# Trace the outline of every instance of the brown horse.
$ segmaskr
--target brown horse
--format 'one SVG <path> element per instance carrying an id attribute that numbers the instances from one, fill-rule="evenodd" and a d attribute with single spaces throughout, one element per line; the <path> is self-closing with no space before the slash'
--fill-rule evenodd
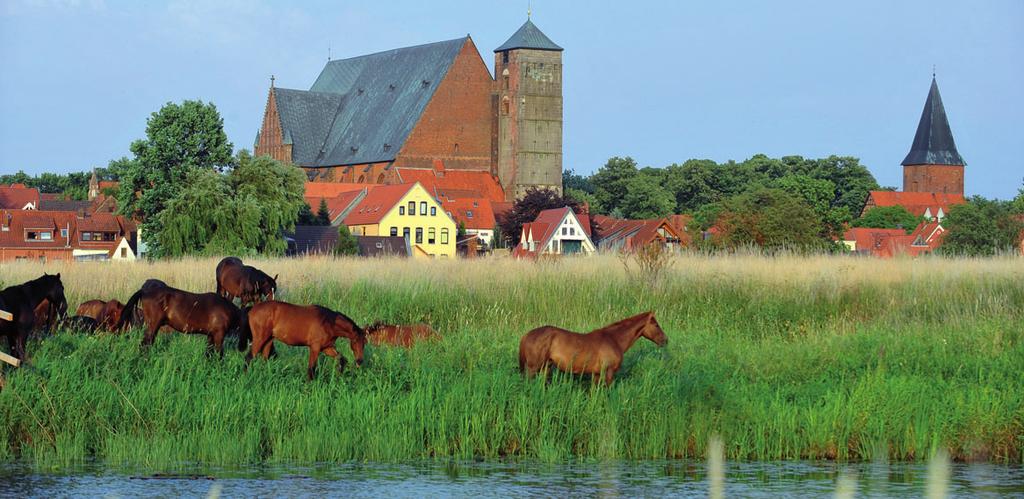
<path id="1" fill-rule="evenodd" d="M 364 329 L 371 344 L 378 345 L 388 345 L 409 348 L 416 342 L 421 341 L 430 341 L 442 339 L 441 337 L 429 324 L 397 325 L 390 325 L 377 322 Z"/>
<path id="2" fill-rule="evenodd" d="M 177 331 L 188 334 L 206 334 L 208 341 L 208 349 L 215 350 L 223 359 L 223 340 L 228 333 L 239 332 L 239 351 L 246 349 L 245 320 L 245 313 L 229 301 L 215 293 L 193 293 L 166 286 L 146 286 L 132 295 L 125 305 L 120 319 L 114 326 L 116 330 L 120 330 L 133 322 L 135 308 L 141 305 L 142 317 L 146 326 L 142 346 L 147 347 L 153 343 L 157 332 L 162 326 L 167 325 Z"/>
<path id="3" fill-rule="evenodd" d="M 119 322 L 125 306 L 115 299 L 110 301 L 96 300 L 90 300 L 82 303 L 76 310 L 76 314 L 80 316 L 90 317 L 96 320 L 99 328 L 113 331 Z"/>
<path id="4" fill-rule="evenodd" d="M 269 300 L 273 300 L 276 292 L 276 275 L 272 278 L 257 268 L 243 264 L 242 260 L 236 257 L 226 257 L 217 264 L 216 273 L 217 294 L 233 301 L 237 296 L 243 306 Z"/>
<path id="5" fill-rule="evenodd" d="M 575 374 L 590 374 L 596 383 L 603 374 L 605 384 L 610 386 L 621 365 L 624 353 L 642 336 L 661 346 L 667 345 L 668 339 L 652 312 L 646 312 L 611 324 L 585 334 L 576 333 L 552 326 L 545 326 L 532 330 L 522 337 L 520 344 L 519 363 L 520 371 L 531 377 L 551 364 L 563 371 Z"/>
<path id="6" fill-rule="evenodd" d="M 310 351 L 307 373 L 308 380 L 313 380 L 317 361 L 321 352 L 338 360 L 337 368 L 340 373 L 345 367 L 345 359 L 335 348 L 336 338 L 343 337 L 348 339 L 358 368 L 363 362 L 364 348 L 367 340 L 365 332 L 353 321 L 345 315 L 317 305 L 303 306 L 276 301 L 266 301 L 253 306 L 248 313 L 248 324 L 252 341 L 250 353 L 246 357 L 247 362 L 262 351 L 264 358 L 268 358 L 274 338 L 290 346 L 307 346 Z"/>

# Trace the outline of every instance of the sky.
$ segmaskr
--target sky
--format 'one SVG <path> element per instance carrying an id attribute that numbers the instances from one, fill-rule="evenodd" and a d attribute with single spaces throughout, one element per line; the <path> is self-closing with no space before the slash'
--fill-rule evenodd
<path id="1" fill-rule="evenodd" d="M 532 21 L 564 49 L 564 168 L 591 174 L 611 156 L 633 156 L 641 166 L 660 167 L 694 158 L 743 160 L 753 155 L 823 157 L 833 154 L 859 157 L 882 185 L 902 186 L 902 159 L 909 151 L 934 69 L 958 149 L 966 161 L 966 193 L 1006 199 L 1015 196 L 1024 178 L 1024 2 L 1018 0 L 969 2 L 861 0 L 854 2 L 790 1 L 595 1 L 533 0 Z M 471 35 L 490 68 L 494 50 L 526 20 L 528 0 L 339 1 L 187 0 L 134 2 L 109 0 L 0 0 L 0 173 L 83 171 L 128 154 L 129 143 L 143 136 L 147 117 L 167 102 L 195 99 L 216 103 L 234 147 L 251 149 L 262 119 L 271 73 L 280 87 L 309 89 L 331 53 L 335 59 Z"/>

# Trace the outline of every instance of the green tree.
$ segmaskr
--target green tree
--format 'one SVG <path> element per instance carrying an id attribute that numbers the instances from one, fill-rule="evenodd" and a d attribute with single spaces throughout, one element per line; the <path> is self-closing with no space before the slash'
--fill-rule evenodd
<path id="1" fill-rule="evenodd" d="M 460 221 L 457 226 L 456 242 L 464 240 L 467 236 L 467 230 L 464 221 Z"/>
<path id="2" fill-rule="evenodd" d="M 608 160 L 605 165 L 592 175 L 590 180 L 594 187 L 594 193 L 600 207 L 604 209 L 606 213 L 610 213 L 620 207 L 626 193 L 626 183 L 638 173 L 636 163 L 631 157 L 613 157 Z"/>
<path id="3" fill-rule="evenodd" d="M 231 165 L 233 148 L 223 129 L 223 121 L 214 105 L 188 100 L 180 104 L 168 103 L 147 119 L 146 138 L 133 142 L 130 149 L 134 156 L 132 160 L 118 164 L 120 179 L 118 205 L 121 213 L 141 220 L 142 237 L 147 240 L 152 256 L 160 256 L 165 254 L 161 246 L 164 238 L 159 236 L 163 226 L 163 219 L 160 215 L 171 201 L 187 186 L 186 180 L 193 170 L 222 170 Z"/>
<path id="4" fill-rule="evenodd" d="M 330 225 L 331 222 L 328 205 L 327 204 L 326 199 L 321 199 L 320 203 L 316 217 L 317 221 L 317 225 Z"/>
<path id="5" fill-rule="evenodd" d="M 579 206 L 587 205 L 590 211 L 596 213 L 603 213 L 600 203 L 597 200 L 596 196 L 585 191 L 572 188 L 564 188 L 564 198 L 574 200 Z"/>
<path id="6" fill-rule="evenodd" d="M 944 235 L 940 251 L 944 254 L 972 256 L 988 256 L 1003 252 L 1013 252 L 1018 251 L 1024 229 L 1024 222 L 1012 213 L 1012 203 L 974 196 L 965 204 L 952 206 L 941 224 L 947 231 Z"/>
<path id="7" fill-rule="evenodd" d="M 900 228 L 905 230 L 909 235 L 919 224 L 925 220 L 924 217 L 914 215 L 905 208 L 901 206 L 887 206 L 885 207 L 876 207 L 869 210 L 861 217 L 852 221 L 852 227 L 861 227 L 885 229 L 891 229 Z"/>
<path id="8" fill-rule="evenodd" d="M 1018 195 L 1011 201 L 1010 210 L 1015 214 L 1024 214 L 1024 187 L 1021 187 L 1018 191 Z"/>
<path id="9" fill-rule="evenodd" d="M 549 189 L 529 188 L 522 198 L 515 201 L 512 208 L 499 217 L 497 221 L 509 245 L 513 246 L 518 243 L 522 233 L 523 224 L 533 222 L 541 211 L 554 208 L 571 207 L 576 213 L 580 213 L 580 206 L 577 201 L 560 196 L 557 192 Z"/>
<path id="10" fill-rule="evenodd" d="M 829 247 L 829 241 L 821 236 L 822 218 L 799 196 L 777 189 L 762 188 L 738 195 L 726 200 L 715 223 L 722 231 L 712 241 L 712 245 L 731 249 L 746 246 L 755 245 L 770 251 L 782 249 L 799 250 L 823 249 Z"/>
<path id="11" fill-rule="evenodd" d="M 320 225 L 318 218 L 314 215 L 310 206 L 308 203 L 303 203 L 299 210 L 296 222 L 296 225 L 311 226 Z"/>
<path id="12" fill-rule="evenodd" d="M 635 176 L 626 182 L 626 192 L 621 204 L 621 210 L 626 218 L 637 219 L 645 219 L 662 217 L 672 214 L 676 204 L 675 200 L 671 193 L 662 186 L 663 182 L 660 177 L 648 173 Z"/>
<path id="13" fill-rule="evenodd" d="M 773 181 L 774 186 L 798 196 L 814 210 L 823 221 L 823 236 L 827 237 L 839 235 L 845 226 L 852 219 L 846 206 L 833 204 L 835 196 L 835 186 L 831 181 L 812 177 L 804 174 L 790 174 Z"/>
<path id="14" fill-rule="evenodd" d="M 262 254 L 283 254 L 287 246 L 282 233 L 293 231 L 298 212 L 305 203 L 303 196 L 305 178 L 300 169 L 275 160 L 268 156 L 253 157 L 244 149 L 238 154 L 235 162 L 237 166 L 230 173 L 229 182 L 235 197 L 252 204 L 259 211 L 258 230 L 252 233 L 257 236 L 251 249 Z"/>
<path id="15" fill-rule="evenodd" d="M 569 169 L 564 171 L 563 170 L 562 183 L 563 191 L 568 191 L 569 189 L 573 189 L 591 194 L 594 194 L 594 187 L 589 178 L 575 173 L 574 169 Z"/>
<path id="16" fill-rule="evenodd" d="M 334 250 L 335 254 L 341 256 L 351 256 L 359 254 L 358 242 L 356 238 L 344 224 L 341 224 L 338 229 L 339 234 L 337 243 Z"/>

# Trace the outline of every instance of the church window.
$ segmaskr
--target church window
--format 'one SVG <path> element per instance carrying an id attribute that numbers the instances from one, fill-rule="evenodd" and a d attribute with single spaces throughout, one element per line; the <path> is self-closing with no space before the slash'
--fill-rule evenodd
<path id="1" fill-rule="evenodd" d="M 456 155 L 459 151 L 459 145 L 460 144 L 456 143 L 454 145 L 454 153 L 456 153 Z"/>
<path id="2" fill-rule="evenodd" d="M 509 62 L 509 51 L 503 51 L 502 56 L 502 60 L 504 64 L 508 64 Z"/>
<path id="3" fill-rule="evenodd" d="M 510 106 L 510 101 L 508 96 L 505 96 L 502 101 L 502 113 L 503 115 L 507 115 L 509 114 Z"/>
<path id="4" fill-rule="evenodd" d="M 365 175 L 360 175 L 357 182 L 359 183 L 363 183 L 365 180 Z"/>
<path id="5" fill-rule="evenodd" d="M 385 179 L 385 177 L 383 173 L 382 173 L 378 176 L 377 181 L 378 184 L 383 184 Z"/>

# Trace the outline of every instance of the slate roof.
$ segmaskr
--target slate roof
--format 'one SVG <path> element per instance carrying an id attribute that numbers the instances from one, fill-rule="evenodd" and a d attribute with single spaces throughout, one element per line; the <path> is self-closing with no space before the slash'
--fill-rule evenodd
<path id="1" fill-rule="evenodd" d="M 392 161 L 400 150 L 463 46 L 469 40 L 469 36 L 451 40 L 391 50 L 383 52 L 328 62 L 309 91 L 274 88 L 275 98 L 285 143 L 292 143 L 292 162 L 300 166 L 321 167 Z"/>
<path id="2" fill-rule="evenodd" d="M 494 50 L 494 52 L 499 52 L 516 49 L 527 49 L 557 51 L 563 51 L 563 48 L 556 44 L 542 32 L 528 19 L 506 42 Z"/>
<path id="3" fill-rule="evenodd" d="M 338 228 L 334 226 L 312 226 L 296 225 L 294 233 L 285 236 L 288 241 L 288 247 L 286 251 L 286 255 L 291 256 L 311 254 L 327 254 L 332 253 L 337 244 L 338 234 Z"/>
<path id="4" fill-rule="evenodd" d="M 356 236 L 360 256 L 369 257 L 400 256 L 406 257 L 410 255 L 410 251 L 409 244 L 405 237 L 399 236 Z"/>
<path id="5" fill-rule="evenodd" d="M 75 200 L 66 200 L 58 199 L 52 200 L 42 199 L 40 208 L 41 210 L 56 211 L 64 211 L 77 212 L 81 211 L 90 212 L 93 204 L 91 201 Z"/>
<path id="6" fill-rule="evenodd" d="M 908 165 L 934 164 L 939 165 L 965 165 L 965 162 L 957 151 L 936 81 L 933 76 L 930 89 L 912 146 L 910 151 L 901 164 Z"/>

